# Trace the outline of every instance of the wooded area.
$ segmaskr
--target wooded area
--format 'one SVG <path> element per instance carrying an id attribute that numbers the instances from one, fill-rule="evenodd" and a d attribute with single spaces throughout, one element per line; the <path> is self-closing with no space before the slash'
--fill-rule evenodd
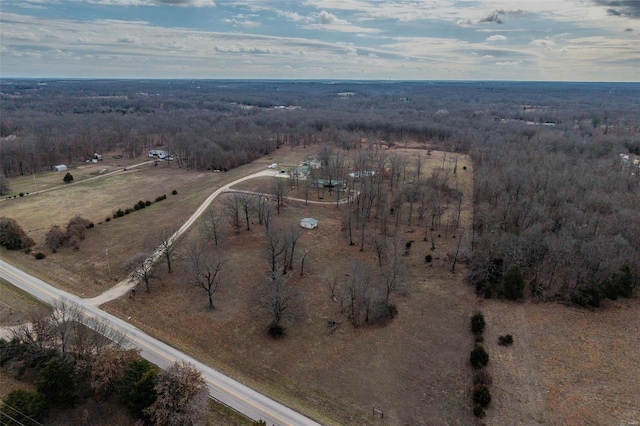
<path id="1" fill-rule="evenodd" d="M 115 153 L 132 158 L 145 155 L 147 150 L 160 148 L 170 153 L 178 166 L 203 170 L 226 170 L 259 158 L 285 145 L 318 144 L 322 171 L 312 171 L 312 178 L 328 180 L 323 189 L 340 197 L 341 184 L 332 192 L 333 182 L 347 181 L 347 171 L 374 171 L 378 174 L 349 186 L 360 194 L 344 212 L 348 243 L 382 248 L 367 231 L 372 217 L 380 234 L 390 233 L 389 220 L 395 229 L 413 222 L 424 226 L 424 240 L 445 229 L 455 237 L 460 218 L 461 195 L 449 185 L 449 169 L 428 177 L 419 174 L 430 148 L 450 151 L 453 162 L 457 153 L 470 153 L 475 165 L 474 211 L 471 238 L 472 281 L 480 295 L 519 298 L 525 293 L 505 288 L 505 273 L 520 271 L 531 296 L 546 299 L 559 298 L 583 305 L 597 306 L 603 297 L 631 296 L 640 276 L 639 154 L 640 150 L 639 91 L 637 84 L 546 83 L 439 83 L 219 81 L 29 81 L 3 80 L 0 158 L 5 185 L 10 186 L 12 176 L 41 172 L 59 164 L 76 164 L 98 153 Z M 399 143 L 417 148 L 412 164 L 384 150 Z M 237 232 L 248 219 L 239 203 L 235 217 Z M 341 153 L 358 149 L 357 160 L 349 163 Z"/>

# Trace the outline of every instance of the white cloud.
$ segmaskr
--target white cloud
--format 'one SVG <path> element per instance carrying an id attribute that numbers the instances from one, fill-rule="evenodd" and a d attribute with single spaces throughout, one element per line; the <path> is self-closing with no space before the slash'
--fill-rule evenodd
<path id="1" fill-rule="evenodd" d="M 234 18 L 227 18 L 222 20 L 223 22 L 234 25 L 234 26 L 238 26 L 249 29 L 252 28 L 257 28 L 261 26 L 261 23 L 257 21 L 253 21 L 248 19 L 243 20 Z"/>
<path id="2" fill-rule="evenodd" d="M 126 34 L 121 37 L 120 37 L 116 40 L 120 43 L 130 43 L 135 44 L 139 43 L 139 39 L 135 37 L 130 36 Z"/>
<path id="3" fill-rule="evenodd" d="M 548 37 L 544 39 L 537 39 L 533 40 L 530 44 L 537 46 L 555 46 L 556 44 L 553 40 Z"/>
<path id="4" fill-rule="evenodd" d="M 504 41 L 508 38 L 502 35 L 498 34 L 499 35 L 493 35 L 486 38 L 486 41 L 490 42 L 497 41 Z"/>
<path id="5" fill-rule="evenodd" d="M 380 29 L 373 28 L 356 25 L 348 20 L 339 17 L 332 13 L 323 10 L 318 13 L 312 13 L 306 16 L 302 16 L 296 13 L 277 12 L 282 16 L 297 23 L 302 23 L 301 28 L 311 30 L 330 31 L 334 32 L 355 33 L 377 33 L 381 31 Z"/>
<path id="6" fill-rule="evenodd" d="M 87 0 L 87 2 L 97 4 L 111 6 L 151 6 L 164 5 L 186 7 L 211 7 L 215 6 L 215 2 L 212 0 Z"/>
<path id="7" fill-rule="evenodd" d="M 303 16 L 299 14 L 296 12 L 282 11 L 278 10 L 277 13 L 278 15 L 283 17 L 291 21 L 298 23 L 310 23 L 314 21 L 313 17 L 307 16 Z"/>

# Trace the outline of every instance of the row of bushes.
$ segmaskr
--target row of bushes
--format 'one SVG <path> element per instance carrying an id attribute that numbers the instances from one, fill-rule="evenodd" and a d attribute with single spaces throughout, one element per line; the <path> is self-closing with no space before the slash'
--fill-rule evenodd
<path id="1" fill-rule="evenodd" d="M 474 416 L 482 418 L 486 415 L 485 408 L 491 403 L 491 396 L 490 387 L 492 384 L 492 378 L 490 374 L 482 369 L 489 363 L 489 355 L 481 343 L 484 341 L 483 332 L 486 324 L 482 312 L 476 312 L 471 319 L 471 330 L 474 336 L 475 343 L 474 348 L 470 354 L 470 362 L 474 370 L 472 396 L 474 404 Z M 498 344 L 504 346 L 511 346 L 513 343 L 513 337 L 510 333 L 505 335 L 500 335 L 498 339 Z"/>
<path id="2" fill-rule="evenodd" d="M 130 208 L 123 209 L 119 209 L 113 213 L 111 217 L 107 217 L 104 221 L 109 222 L 112 218 L 115 219 L 122 217 L 131 213 L 145 208 L 149 206 L 154 203 L 150 200 L 144 201 L 140 200 Z M 167 198 L 166 194 L 156 197 L 154 202 L 159 202 Z M 178 190 L 173 190 L 171 195 L 176 195 Z"/>
<path id="3" fill-rule="evenodd" d="M 17 195 L 15 195 L 6 197 L 7 201 L 9 199 L 20 197 L 24 197 L 25 195 L 29 195 L 29 192 L 23 193 L 25 192 L 21 192 Z"/>
<path id="4" fill-rule="evenodd" d="M 486 415 L 485 408 L 491 403 L 491 394 L 489 386 L 493 383 L 491 375 L 482 369 L 489 363 L 489 355 L 481 344 L 484 340 L 482 335 L 485 327 L 485 320 L 483 314 L 479 312 L 472 316 L 471 321 L 471 330 L 475 339 L 475 345 L 470 354 L 470 363 L 475 371 L 473 379 L 473 388 L 472 395 L 474 406 L 473 410 L 474 416 L 482 418 Z"/>

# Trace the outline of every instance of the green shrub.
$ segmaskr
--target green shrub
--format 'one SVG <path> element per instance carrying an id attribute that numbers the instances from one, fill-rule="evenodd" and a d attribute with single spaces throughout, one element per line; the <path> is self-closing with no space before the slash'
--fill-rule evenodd
<path id="1" fill-rule="evenodd" d="M 470 354 L 470 361 L 473 368 L 477 370 L 482 368 L 488 364 L 489 360 L 489 355 L 483 347 L 482 345 L 476 344 L 474 348 Z"/>
<path id="2" fill-rule="evenodd" d="M 63 178 L 63 180 L 65 183 L 69 183 L 73 181 L 74 179 L 72 175 L 68 172 L 67 172 Z"/>
<path id="3" fill-rule="evenodd" d="M 110 217 L 106 217 L 105 221 L 108 222 L 112 221 L 111 220 L 111 218 Z"/>
<path id="4" fill-rule="evenodd" d="M 483 314 L 480 312 L 478 312 L 472 316 L 471 321 L 471 330 L 474 335 L 482 334 L 485 326 L 485 322 Z"/>
<path id="5" fill-rule="evenodd" d="M 118 211 L 116 213 L 116 217 L 120 217 L 124 216 L 125 213 L 124 212 L 122 209 L 118 209 Z"/>
<path id="6" fill-rule="evenodd" d="M 39 372 L 36 387 L 39 393 L 41 393 L 47 401 L 54 404 L 67 405 L 73 405 L 75 401 L 76 396 L 74 392 L 75 387 L 73 366 L 67 361 L 57 356 L 48 361 L 43 368 Z"/>
<path id="7" fill-rule="evenodd" d="M 153 203 L 152 202 L 148 200 L 146 201 L 145 202 L 145 206 L 149 206 Z"/>
<path id="8" fill-rule="evenodd" d="M 154 388 L 157 382 L 158 369 L 148 361 L 143 359 L 137 359 L 129 363 L 124 372 L 123 377 L 120 378 L 117 384 L 118 390 L 118 396 L 121 401 L 133 415 L 140 417 L 144 416 L 143 410 L 150 406 L 156 400 L 156 392 Z"/>
<path id="9" fill-rule="evenodd" d="M 34 246 L 35 242 L 29 237 L 26 234 L 17 222 L 13 219 L 4 217 L 0 217 L 0 245 L 10 250 L 19 250 L 28 248 Z"/>
<path id="10" fill-rule="evenodd" d="M 481 385 L 485 385 L 489 386 L 492 385 L 493 381 L 491 374 L 483 370 L 479 370 L 479 371 L 474 372 L 473 381 L 474 386 Z"/>
<path id="11" fill-rule="evenodd" d="M 523 291 L 525 286 L 524 279 L 520 268 L 516 265 L 513 266 L 511 266 L 504 276 L 504 295 L 507 299 L 511 300 L 515 300 L 523 298 Z"/>
<path id="12" fill-rule="evenodd" d="M 23 197 L 25 194 L 22 192 L 20 192 L 19 195 L 21 197 Z"/>
<path id="13" fill-rule="evenodd" d="M 280 324 L 274 321 L 269 324 L 268 331 L 271 337 L 276 338 L 280 338 L 284 336 L 285 334 L 285 328 Z"/>
<path id="14" fill-rule="evenodd" d="M 499 336 L 498 341 L 499 344 L 505 346 L 511 346 L 513 343 L 513 338 L 511 334 L 506 334 L 508 335 L 503 335 Z"/>
<path id="15" fill-rule="evenodd" d="M 11 392 L 3 399 L 3 403 L 0 407 L 0 418 L 4 422 L 1 424 L 30 425 L 42 422 L 47 414 L 48 406 L 42 395 L 34 391 L 18 389 Z"/>
<path id="16" fill-rule="evenodd" d="M 46 258 L 46 256 L 45 254 L 41 252 L 38 252 L 33 255 L 36 258 L 34 259 L 40 260 Z"/>
<path id="17" fill-rule="evenodd" d="M 473 412 L 475 417 L 482 418 L 486 415 L 486 413 L 483 407 L 479 404 L 476 404 L 475 403 Z"/>
<path id="18" fill-rule="evenodd" d="M 484 342 L 484 337 L 482 335 L 478 334 L 479 335 L 475 335 L 474 341 L 477 343 L 480 343 Z"/>
<path id="19" fill-rule="evenodd" d="M 476 385 L 473 390 L 473 401 L 477 404 L 484 408 L 486 408 L 490 404 L 491 400 L 491 394 L 488 386 L 484 385 Z"/>
<path id="20" fill-rule="evenodd" d="M 177 195 L 177 190 L 173 189 L 175 190 L 172 190 L 172 195 Z"/>
<path id="21" fill-rule="evenodd" d="M 428 263 L 432 262 L 432 256 L 431 254 L 427 254 L 425 257 L 425 262 Z"/>

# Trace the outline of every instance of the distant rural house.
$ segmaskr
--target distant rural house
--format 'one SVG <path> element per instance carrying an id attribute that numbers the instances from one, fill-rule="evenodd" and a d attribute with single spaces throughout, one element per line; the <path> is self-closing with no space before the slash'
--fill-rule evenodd
<path id="1" fill-rule="evenodd" d="M 57 165 L 52 168 L 53 171 L 67 171 L 68 169 L 69 168 L 65 165 Z"/>
<path id="2" fill-rule="evenodd" d="M 310 170 L 309 166 L 303 166 L 305 165 L 297 167 L 291 172 L 293 177 L 296 177 L 302 179 L 306 179 L 308 178 L 310 174 Z"/>
<path id="3" fill-rule="evenodd" d="M 345 186 L 343 181 L 342 180 L 338 180 L 332 179 L 334 180 L 326 179 L 313 179 L 311 182 L 311 186 L 315 188 L 319 188 L 332 189 L 337 187 L 340 188 Z"/>
<path id="4" fill-rule="evenodd" d="M 168 151 L 160 150 L 151 150 L 148 152 L 148 156 L 157 158 L 162 159 L 168 158 L 170 155 Z"/>
<path id="5" fill-rule="evenodd" d="M 313 229 L 317 227 L 318 225 L 318 220 L 311 218 L 302 218 L 300 222 L 300 226 L 307 229 Z"/>
<path id="6" fill-rule="evenodd" d="M 307 160 L 302 163 L 303 166 L 307 166 L 314 169 L 320 169 L 321 167 L 321 163 L 319 160 L 315 159 L 309 159 L 311 160 Z"/>
<path id="7" fill-rule="evenodd" d="M 375 176 L 375 171 L 373 170 L 364 170 L 362 171 L 358 171 L 352 172 L 347 175 L 352 178 L 371 177 Z"/>

